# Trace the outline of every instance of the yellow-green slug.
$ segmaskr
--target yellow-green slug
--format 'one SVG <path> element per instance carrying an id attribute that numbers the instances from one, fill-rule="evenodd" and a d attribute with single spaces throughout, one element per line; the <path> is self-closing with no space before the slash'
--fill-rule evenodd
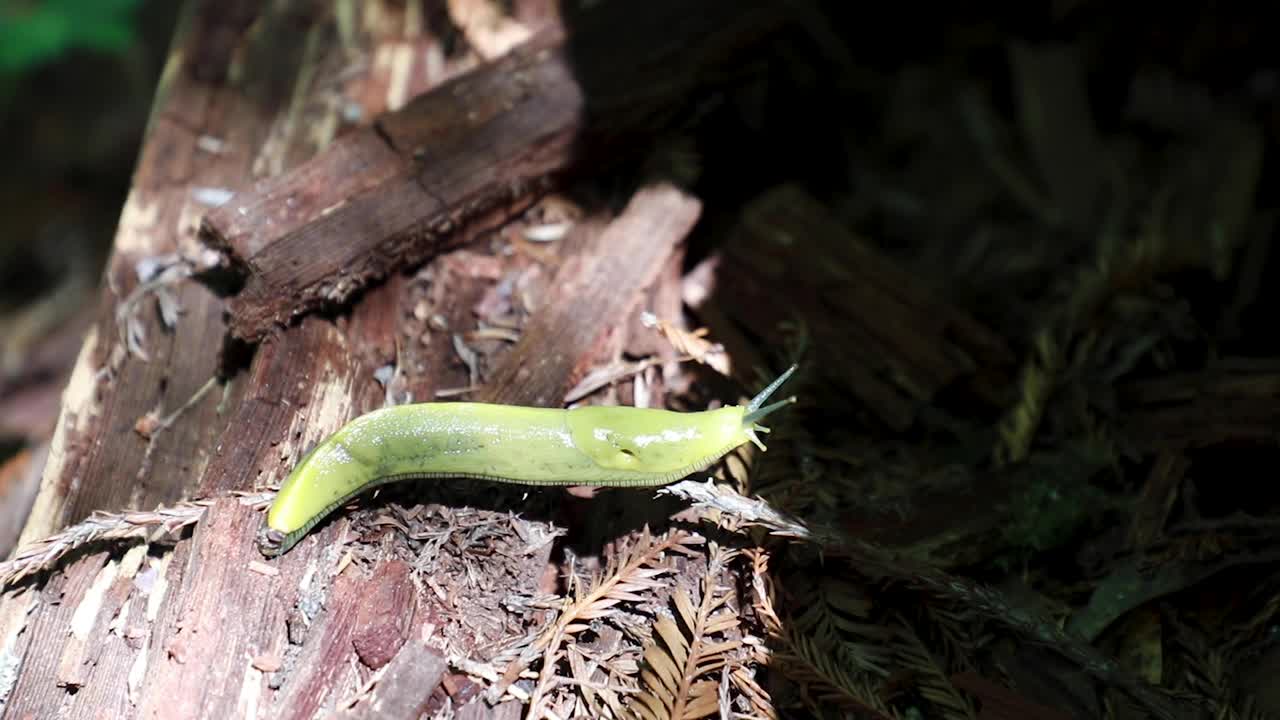
<path id="1" fill-rule="evenodd" d="M 594 406 L 569 409 L 538 408 L 462 402 L 409 404 L 384 408 L 356 418 L 312 449 L 289 474 L 272 504 L 258 541 L 261 551 L 270 557 L 287 551 L 326 515 L 376 485 L 409 478 L 462 477 L 529 485 L 577 485 L 607 487 L 652 487 L 666 484 L 707 468 L 748 440 L 765 449 L 755 433 L 769 431 L 758 422 L 796 399 L 792 397 L 765 406 L 765 401 L 796 371 L 794 365 L 745 405 L 691 413 L 652 409 Z"/>

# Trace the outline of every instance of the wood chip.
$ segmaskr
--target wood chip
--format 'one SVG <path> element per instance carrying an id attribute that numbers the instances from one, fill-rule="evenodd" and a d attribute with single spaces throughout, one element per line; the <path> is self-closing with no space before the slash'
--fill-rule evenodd
<path id="1" fill-rule="evenodd" d="M 283 665 L 283 660 L 278 654 L 270 653 L 266 653 L 257 656 L 252 659 L 251 664 L 255 669 L 265 673 L 277 672 Z"/>
<path id="2" fill-rule="evenodd" d="M 253 572 L 266 576 L 274 577 L 279 575 L 280 571 L 277 567 L 267 564 L 261 561 L 253 560 L 248 563 L 248 569 Z"/>

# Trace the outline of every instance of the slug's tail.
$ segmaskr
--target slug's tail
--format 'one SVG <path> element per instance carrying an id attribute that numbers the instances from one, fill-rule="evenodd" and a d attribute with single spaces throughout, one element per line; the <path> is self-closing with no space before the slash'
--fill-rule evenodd
<path id="1" fill-rule="evenodd" d="M 758 422 L 779 409 L 796 402 L 796 397 L 792 396 L 767 405 L 763 404 L 796 372 L 798 364 L 793 364 L 787 370 L 752 399 L 747 406 L 743 419 L 744 431 L 753 443 L 763 451 L 767 450 L 766 446 L 761 442 L 756 433 L 759 432 L 768 433 L 769 429 Z"/>

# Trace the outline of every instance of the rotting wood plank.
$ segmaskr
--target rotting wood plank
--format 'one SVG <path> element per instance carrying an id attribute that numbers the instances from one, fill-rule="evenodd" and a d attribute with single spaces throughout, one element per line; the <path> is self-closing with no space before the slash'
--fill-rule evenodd
<path id="1" fill-rule="evenodd" d="M 1126 411 L 1120 424 L 1120 437 L 1130 446 L 1146 452 L 1166 452 L 1191 450 L 1219 445 L 1274 447 L 1280 443 L 1280 374 L 1271 363 L 1256 367 L 1246 363 L 1234 368 L 1228 360 L 1223 368 L 1199 372 L 1173 373 L 1155 378 L 1128 382 L 1117 387 L 1117 398 Z"/>
<path id="2" fill-rule="evenodd" d="M 487 380 L 478 400 L 488 402 L 559 407 L 568 388 L 587 371 L 586 365 L 605 338 L 612 323 L 625 322 L 640 299 L 640 292 L 654 283 L 679 244 L 694 227 L 702 206 L 697 200 L 667 183 L 639 189 L 619 216 L 578 255 L 568 260 L 559 270 L 550 286 L 551 294 L 543 303 L 543 308 L 523 329 L 521 338 Z"/>
<path id="3" fill-rule="evenodd" d="M 135 714 L 142 718 L 258 717 L 265 683 L 262 672 L 253 666 L 252 658 L 282 648 L 287 606 L 280 597 L 291 598 L 302 579 L 302 568 L 285 564 L 276 576 L 263 576 L 249 571 L 241 548 L 252 543 L 261 523 L 257 513 L 245 511 L 235 499 L 221 499 L 209 509 L 193 535 L 182 586 L 170 590 L 164 601 L 170 612 L 170 623 L 157 623 L 152 632 L 145 677 L 138 693 Z"/>
<path id="4" fill-rule="evenodd" d="M 244 276 L 242 288 L 229 300 L 231 334 L 252 342 L 306 312 L 337 304 L 397 269 L 416 264 L 466 239 L 455 231 L 485 214 L 494 226 L 524 206 L 519 200 L 548 186 L 553 177 L 586 162 L 601 163 L 627 151 L 626 139 L 655 130 L 706 77 L 778 27 L 781 19 L 757 0 L 708 0 L 693 14 L 678 0 L 659 0 L 643 4 L 609 3 L 575 17 L 570 38 L 560 27 L 550 26 L 506 56 L 417 98 L 404 108 L 377 119 L 374 127 L 354 131 L 307 164 L 238 195 L 205 217 L 200 236 Z"/>
<path id="5" fill-rule="evenodd" d="M 353 568 L 348 572 L 340 573 L 334 580 L 332 590 L 326 600 L 323 616 L 309 632 L 310 636 L 296 660 L 296 670 L 282 689 L 281 696 L 272 714 L 285 720 L 305 720 L 316 716 L 322 707 L 331 707 L 336 700 L 333 696 L 340 676 L 350 670 L 353 638 L 365 583 L 377 580 L 377 574 L 365 579 L 359 570 Z"/>
<path id="6" fill-rule="evenodd" d="M 316 635 L 290 661 L 298 669 L 281 688 L 282 697 L 276 704 L 278 717 L 303 719 L 313 717 L 322 707 L 331 706 L 340 699 L 332 697 L 339 677 L 350 671 L 353 650 L 364 665 L 376 671 L 394 660 L 405 646 L 415 621 L 416 590 L 409 578 L 410 570 L 403 561 L 391 560 L 379 564 L 367 576 L 353 565 L 335 578 L 332 591 L 327 597 L 324 614 L 310 632 Z M 424 705 L 434 689 L 433 685 L 418 688 Z M 412 655 L 418 652 L 418 640 L 411 645 L 407 654 Z"/>
<path id="7" fill-rule="evenodd" d="M 17 619 L 27 625 L 21 640 L 27 644 L 27 648 L 15 647 L 8 651 L 16 655 L 21 651 L 28 658 L 9 693 L 4 709 L 6 718 L 35 717 L 51 708 L 64 713 L 72 703 L 65 687 L 56 684 L 65 658 L 61 652 L 30 652 L 31 647 L 39 648 L 55 638 L 59 647 L 66 643 L 75 613 L 88 594 L 107 559 L 107 553 L 100 552 L 83 559 L 47 585 L 31 606 L 26 598 L 8 598 L 22 610 L 30 612 L 30 617 Z M 51 603 L 49 597 L 73 599 L 69 602 Z"/>
<path id="8" fill-rule="evenodd" d="M 201 286 L 189 282 L 171 289 L 184 314 L 172 333 L 163 328 L 150 303 L 139 310 L 137 323 L 146 333 L 143 343 L 150 360 L 124 354 L 115 315 L 118 300 L 137 286 L 135 266 L 141 260 L 176 252 L 194 217 L 205 209 L 193 191 L 196 187 L 227 187 L 249 176 L 255 139 L 263 136 L 271 108 L 253 105 L 235 89 L 193 82 L 178 61 L 164 78 L 106 272 L 107 285 L 96 321 L 83 345 L 65 393 L 40 492 L 23 532 L 24 538 L 40 537 L 97 509 L 152 506 L 190 495 L 222 426 L 217 415 L 219 393 L 212 393 L 187 411 L 181 424 L 144 441 L 131 428 L 148 411 L 180 407 L 215 374 L 218 353 L 208 340 L 223 335 L 221 301 Z M 131 669 L 146 668 L 151 622 L 117 644 L 106 617 L 86 616 L 83 643 L 67 643 L 68 612 L 93 600 L 92 588 L 107 586 L 103 596 L 134 587 L 134 578 L 117 576 L 97 555 L 80 555 L 64 570 L 70 577 L 92 577 L 90 584 L 65 586 L 59 603 L 40 603 L 27 615 L 20 595 L 0 599 L 0 614 L 28 626 L 5 657 L 18 674 L 3 709 L 9 717 L 38 716 L 56 707 L 60 717 L 90 717 L 132 704 L 139 680 L 131 682 Z M 184 14 L 186 32 L 175 40 L 174 57 L 182 58 L 209 28 L 192 19 L 192 4 Z M 200 137 L 218 137 L 227 151 L 217 155 L 201 150 Z M 162 586 L 182 581 L 183 565 L 171 563 Z M 288 73 L 296 64 L 279 55 L 278 72 Z M 83 683 L 78 693 L 58 682 L 62 679 Z M 287 48 L 287 28 L 273 41 Z"/>
<path id="9" fill-rule="evenodd" d="M 335 716 L 341 720 L 363 720 L 367 718 L 418 718 L 426 708 L 430 693 L 440 682 L 447 668 L 447 664 L 439 652 L 429 647 L 420 638 L 413 638 L 383 671 L 370 695 L 354 707 Z"/>
<path id="10" fill-rule="evenodd" d="M 139 717 L 167 717 L 174 698 L 182 698 L 185 717 L 266 715 L 275 704 L 269 674 L 254 666 L 252 659 L 263 655 L 288 658 L 294 645 L 289 634 L 301 621 L 296 608 L 322 607 L 331 589 L 330 569 L 337 560 L 329 553 L 291 555 L 267 565 L 253 546 L 262 521 L 261 514 L 236 502 L 220 501 L 208 510 L 192 538 L 190 567 L 180 587 L 172 588 L 164 605 L 178 609 L 171 623 L 156 623 L 151 641 L 153 650 L 137 704 Z M 248 372 L 244 400 L 232 410 L 217 455 L 202 479 L 202 494 L 219 495 L 269 480 L 283 470 L 282 459 L 294 457 L 300 443 L 314 443 L 326 423 L 339 422 L 359 412 L 357 403 L 371 403 L 375 397 L 373 382 L 361 383 L 372 371 L 353 360 L 344 335 L 330 323 L 316 319 L 261 349 Z M 272 569 L 272 575 L 251 569 L 256 566 Z M 345 617 L 335 602 L 334 615 Z M 234 623 L 235 631 L 218 630 Z M 304 617 L 308 625 L 316 618 Z"/>

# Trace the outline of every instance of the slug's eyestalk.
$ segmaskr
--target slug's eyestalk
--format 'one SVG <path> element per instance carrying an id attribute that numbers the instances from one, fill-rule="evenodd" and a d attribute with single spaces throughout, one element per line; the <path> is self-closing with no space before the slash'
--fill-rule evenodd
<path id="1" fill-rule="evenodd" d="M 760 425 L 758 421 L 786 406 L 796 402 L 796 397 L 792 396 L 764 406 L 765 401 L 783 385 L 795 372 L 798 368 L 798 364 L 792 364 L 786 371 L 754 397 L 748 404 L 742 422 L 746 433 L 754 444 L 762 451 L 767 451 L 766 447 L 759 439 L 756 433 L 761 432 L 766 433 L 770 432 L 768 427 Z"/>

